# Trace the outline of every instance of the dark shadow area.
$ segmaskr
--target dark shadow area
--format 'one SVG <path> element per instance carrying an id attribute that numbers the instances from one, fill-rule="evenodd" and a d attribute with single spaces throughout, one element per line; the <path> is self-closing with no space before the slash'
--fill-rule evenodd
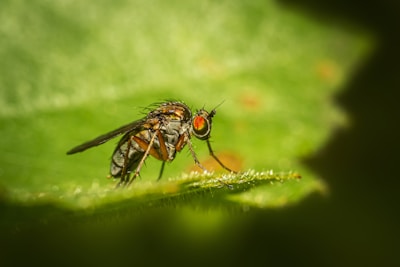
<path id="1" fill-rule="evenodd" d="M 398 158 L 400 133 L 398 128 L 400 77 L 400 43 L 398 39 L 400 26 L 400 2 L 387 0 L 370 2 L 299 0 L 280 0 L 283 7 L 299 11 L 323 23 L 332 21 L 347 22 L 364 27 L 375 33 L 378 38 L 378 47 L 353 75 L 341 94 L 336 96 L 336 100 L 350 117 L 351 127 L 338 131 L 318 153 L 303 161 L 329 184 L 330 194 L 328 199 L 316 194 L 309 197 L 296 206 L 285 209 L 257 210 L 239 215 L 232 214 L 231 222 L 213 235 L 202 238 L 193 236 L 193 232 L 184 228 L 184 224 L 175 220 L 176 211 L 171 208 L 153 210 L 118 219 L 114 222 L 103 221 L 74 224 L 59 223 L 47 227 L 44 223 L 24 232 L 3 233 L 0 245 L 0 266 L 69 266 L 73 265 L 102 266 L 155 266 L 201 266 L 218 265 L 241 266 L 266 266 L 274 264 L 281 266 L 387 266 L 400 265 L 400 260 L 397 254 L 400 235 Z"/>
<path id="2" fill-rule="evenodd" d="M 281 0 L 282 5 L 292 9 L 297 9 L 323 23 L 334 21 L 353 24 L 365 28 L 378 37 L 378 45 L 375 50 L 355 72 L 341 94 L 336 96 L 335 101 L 345 110 L 351 121 L 351 127 L 336 132 L 329 142 L 315 155 L 311 156 L 303 162 L 326 180 L 331 190 L 331 194 L 327 204 L 317 199 L 310 199 L 300 207 L 284 213 L 278 223 L 293 224 L 293 228 L 284 234 L 298 238 L 298 247 L 289 246 L 291 251 L 300 251 L 307 264 L 317 263 L 318 266 L 381 265 L 399 263 L 399 259 L 396 255 L 400 235 L 398 206 L 399 200 L 398 157 L 400 133 L 398 128 L 400 76 L 400 52 L 399 47 L 400 3 L 396 1 L 353 2 L 349 1 L 319 1 L 307 0 L 301 1 Z"/>

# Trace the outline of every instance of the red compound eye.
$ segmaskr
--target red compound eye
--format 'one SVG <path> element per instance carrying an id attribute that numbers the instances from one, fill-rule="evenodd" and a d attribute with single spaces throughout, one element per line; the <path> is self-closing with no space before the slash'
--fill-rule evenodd
<path id="1" fill-rule="evenodd" d="M 205 117 L 200 115 L 198 115 L 193 118 L 192 127 L 192 131 L 195 136 L 200 139 L 204 140 L 209 138 L 211 127 L 209 120 Z"/>
<path id="2" fill-rule="evenodd" d="M 206 125 L 206 120 L 201 116 L 196 116 L 194 119 L 193 123 L 193 127 L 196 132 L 201 132 L 204 127 L 206 127 L 207 123 Z"/>

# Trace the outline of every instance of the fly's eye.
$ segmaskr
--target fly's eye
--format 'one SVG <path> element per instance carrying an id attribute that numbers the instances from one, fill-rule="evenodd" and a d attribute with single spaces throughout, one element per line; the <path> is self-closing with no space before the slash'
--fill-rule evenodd
<path id="1" fill-rule="evenodd" d="M 209 138 L 209 134 L 211 129 L 211 127 L 210 123 L 208 119 L 202 116 L 198 115 L 199 116 L 195 116 L 192 123 L 192 131 L 195 136 L 200 139 L 202 139 L 204 140 Z"/>

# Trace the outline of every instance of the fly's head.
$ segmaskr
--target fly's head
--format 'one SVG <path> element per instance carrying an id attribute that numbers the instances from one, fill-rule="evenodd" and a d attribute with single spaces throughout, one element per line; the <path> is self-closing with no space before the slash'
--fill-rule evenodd
<path id="1" fill-rule="evenodd" d="M 197 138 L 202 140 L 206 140 L 209 139 L 211 131 L 212 123 L 212 118 L 216 113 L 215 109 L 210 112 L 210 113 L 203 109 L 200 109 L 194 116 L 192 120 L 191 127 L 191 133 Z"/>

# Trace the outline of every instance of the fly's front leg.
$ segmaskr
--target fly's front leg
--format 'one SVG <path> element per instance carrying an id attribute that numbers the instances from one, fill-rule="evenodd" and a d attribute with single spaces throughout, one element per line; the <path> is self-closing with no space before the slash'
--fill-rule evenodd
<path id="1" fill-rule="evenodd" d="M 233 173 L 237 173 L 237 172 L 232 170 L 224 165 L 218 158 L 214 153 L 211 146 L 209 139 L 206 139 L 210 155 L 219 163 L 221 167 L 228 171 Z"/>
<path id="2" fill-rule="evenodd" d="M 145 152 L 134 173 L 132 177 L 133 178 L 129 180 L 125 183 L 129 186 L 133 181 L 139 174 L 142 167 L 146 159 L 150 152 L 153 147 L 155 138 L 159 130 L 156 130 L 155 134 L 154 132 L 153 134 L 149 143 L 148 143 L 146 148 L 142 147 L 144 144 L 140 142 L 141 143 L 138 143 L 141 147 L 145 149 Z"/>
<path id="3" fill-rule="evenodd" d="M 206 139 L 210 155 L 219 163 L 221 167 L 228 171 L 232 173 L 237 173 L 237 172 L 232 170 L 224 165 L 218 158 L 214 153 L 211 146 L 209 139 Z M 222 179 L 218 179 L 222 186 L 224 186 L 231 190 L 233 190 L 233 185 L 232 185 L 225 183 Z"/>
<path id="4" fill-rule="evenodd" d="M 197 158 L 189 138 L 188 140 L 187 138 L 187 143 L 190 151 L 195 162 L 204 172 L 208 172 L 208 170 L 202 165 L 201 164 Z M 226 170 L 233 173 L 238 173 L 234 171 L 225 166 L 215 155 L 212 149 L 208 139 L 207 138 L 207 142 L 210 154 L 221 166 L 222 167 Z M 220 179 L 218 179 L 221 184 L 232 190 L 233 188 L 233 186 L 226 183 Z"/>

